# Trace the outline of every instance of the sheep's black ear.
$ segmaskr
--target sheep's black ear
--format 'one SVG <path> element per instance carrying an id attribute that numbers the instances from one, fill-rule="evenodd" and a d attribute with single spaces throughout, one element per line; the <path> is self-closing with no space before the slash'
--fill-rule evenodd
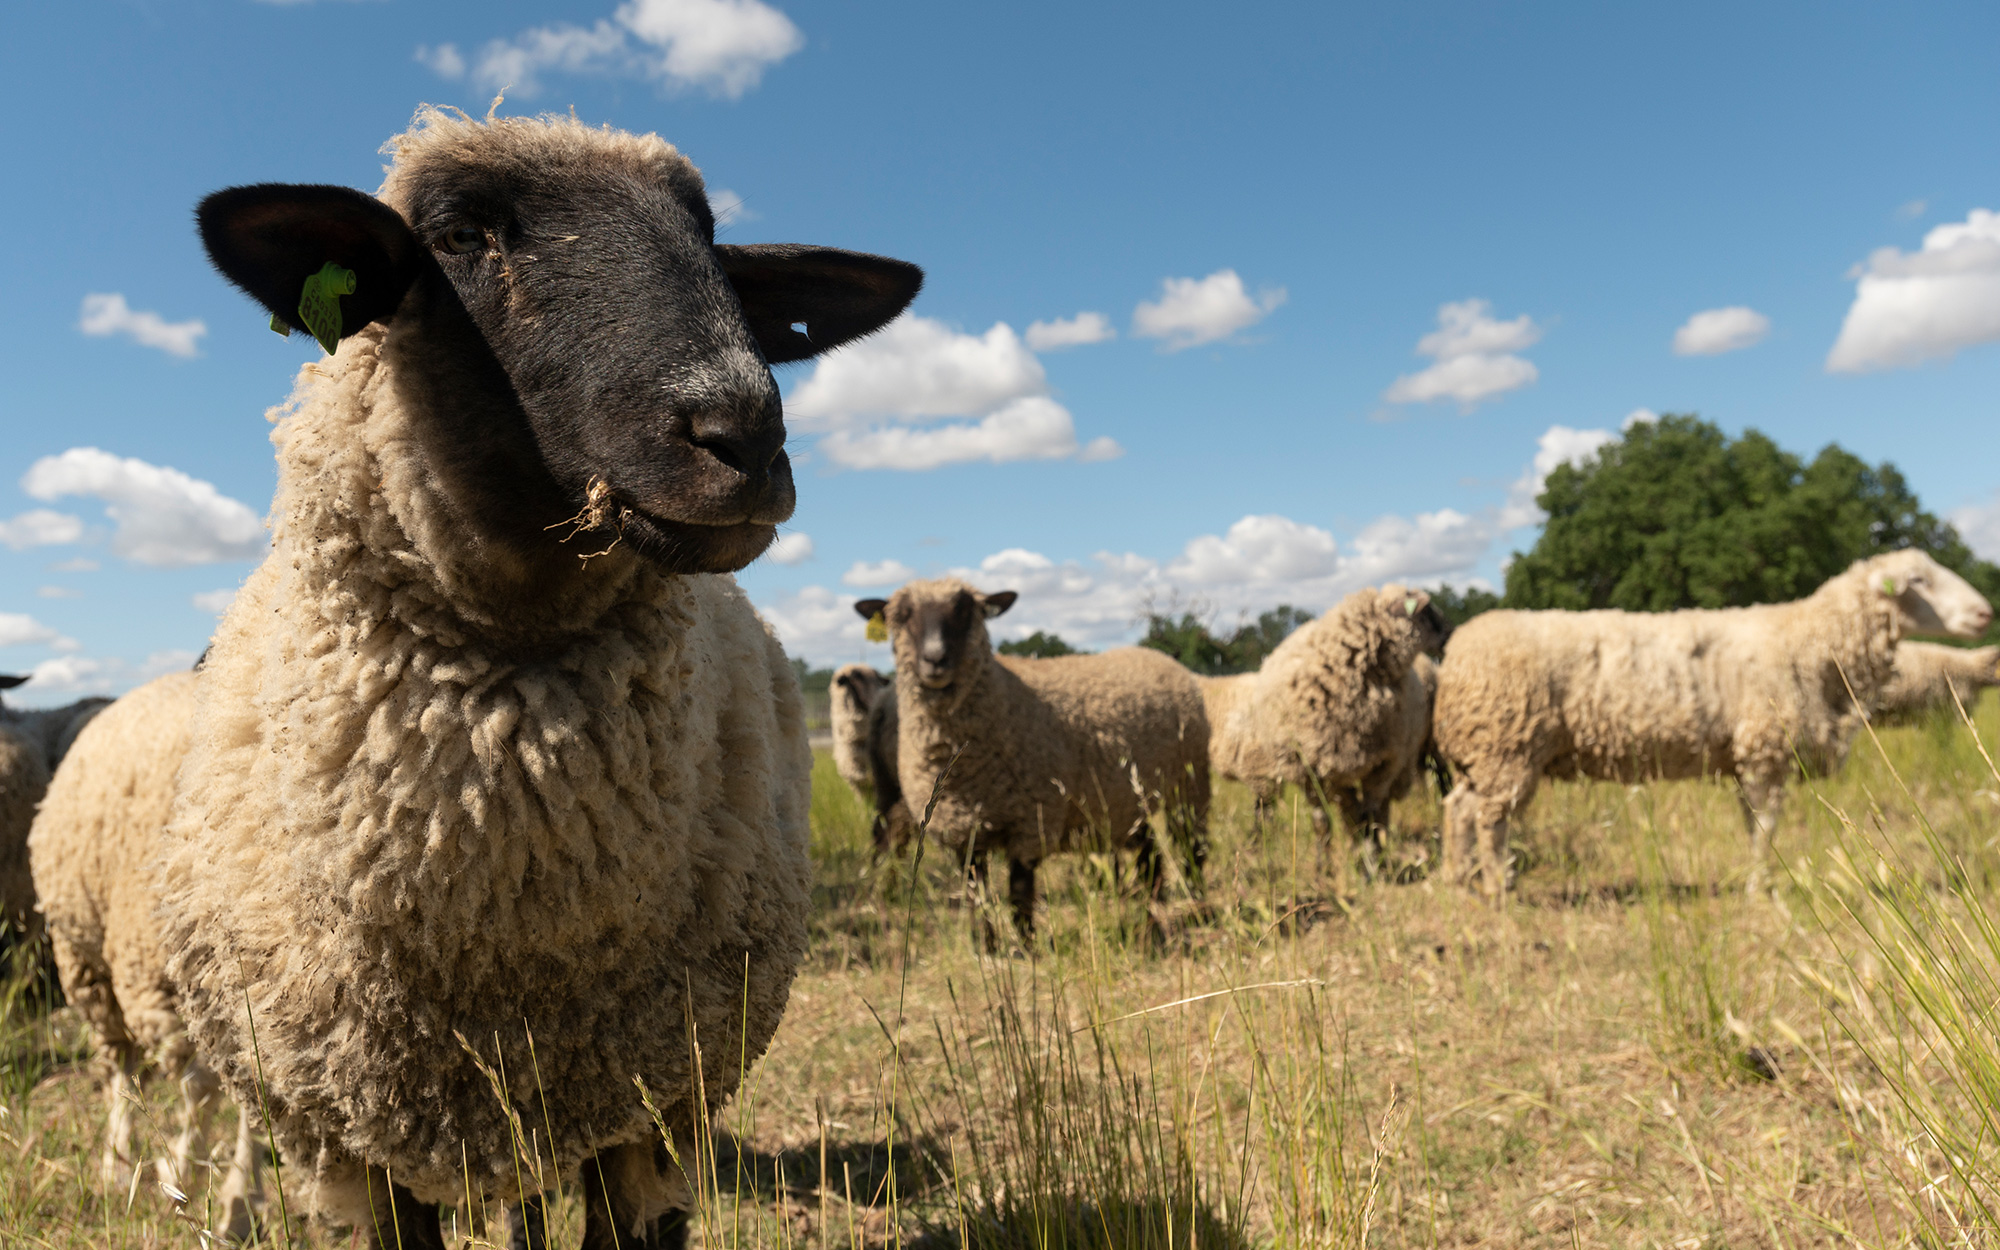
<path id="1" fill-rule="evenodd" d="M 1009 590 L 980 595 L 980 600 L 985 616 L 990 619 L 1005 613 L 1017 600 L 1018 592 Z"/>
<path id="2" fill-rule="evenodd" d="M 339 297 L 342 338 L 373 322 L 390 320 L 418 271 L 426 250 L 399 214 L 387 205 L 353 188 L 321 185 L 261 184 L 219 190 L 205 198 L 197 208 L 197 225 L 211 261 L 225 277 L 263 305 L 283 324 L 310 334 L 298 310 L 305 281 L 330 261 L 356 274 L 355 291 Z"/>
<path id="3" fill-rule="evenodd" d="M 878 598 L 860 600 L 855 603 L 854 608 L 857 614 L 865 620 L 869 620 L 886 612 L 887 600 Z"/>
<path id="4" fill-rule="evenodd" d="M 922 269 L 906 262 L 874 255 L 798 244 L 716 245 L 713 250 L 737 294 L 754 337 L 768 362 L 776 364 L 806 359 L 877 330 L 899 315 L 915 297 L 923 284 Z"/>
<path id="5" fill-rule="evenodd" d="M 30 680 L 31 675 L 0 675 L 0 690 L 11 689 L 19 686 Z"/>

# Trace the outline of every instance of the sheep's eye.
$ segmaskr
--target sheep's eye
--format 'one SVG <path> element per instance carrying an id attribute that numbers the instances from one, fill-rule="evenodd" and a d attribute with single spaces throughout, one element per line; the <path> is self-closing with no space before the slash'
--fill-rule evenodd
<path id="1" fill-rule="evenodd" d="M 487 243 L 486 233 L 481 228 L 471 225 L 461 225 L 453 228 L 445 234 L 443 242 L 446 250 L 456 254 L 466 254 L 485 250 Z"/>

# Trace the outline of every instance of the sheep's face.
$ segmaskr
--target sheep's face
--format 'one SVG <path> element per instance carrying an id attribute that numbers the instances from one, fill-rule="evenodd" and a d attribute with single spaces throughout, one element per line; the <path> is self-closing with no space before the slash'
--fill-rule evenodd
<path id="1" fill-rule="evenodd" d="M 1866 561 L 1867 574 L 1879 594 L 1894 601 L 1901 616 L 1903 633 L 1973 638 L 1982 634 L 1992 620 L 1992 606 L 1964 579 L 1942 566 L 1923 551 L 1906 549 Z"/>
<path id="2" fill-rule="evenodd" d="M 487 124 L 431 117 L 400 141 L 382 202 L 341 188 L 254 186 L 211 195 L 199 211 L 204 238 L 218 267 L 294 326 L 303 282 L 329 260 L 356 271 L 357 290 L 341 300 L 343 334 L 379 320 L 390 328 L 382 349 L 397 385 L 431 421 L 432 466 L 470 526 L 513 547 L 553 558 L 602 547 L 613 535 L 671 573 L 738 569 L 764 551 L 796 502 L 780 398 L 769 364 L 804 358 L 886 324 L 915 296 L 922 274 L 905 263 L 816 247 L 718 247 L 700 173 L 663 141 L 557 122 L 505 121 Z M 562 545 L 580 528 L 603 536 Z"/>
<path id="3" fill-rule="evenodd" d="M 832 680 L 833 696 L 849 715 L 863 715 L 870 709 L 885 684 L 885 678 L 870 666 L 858 664 L 844 666 L 836 672 Z"/>
<path id="4" fill-rule="evenodd" d="M 991 655 L 991 646 L 984 622 L 1007 611 L 1018 597 L 1014 591 L 984 593 L 955 580 L 935 582 L 915 582 L 904 587 L 888 600 L 865 600 L 855 606 L 858 613 L 871 618 L 877 610 L 884 614 L 894 648 L 898 672 L 914 675 L 920 689 L 934 691 L 951 690 L 961 677 L 968 676 Z"/>

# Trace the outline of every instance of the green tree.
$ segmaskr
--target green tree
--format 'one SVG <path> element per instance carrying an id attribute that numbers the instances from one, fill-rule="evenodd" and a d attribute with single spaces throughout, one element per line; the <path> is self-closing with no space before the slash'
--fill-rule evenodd
<path id="1" fill-rule="evenodd" d="M 1085 653 L 1070 645 L 1057 634 L 1037 630 L 1025 638 L 999 643 L 996 649 L 1000 654 L 1040 658 L 1051 658 Z"/>
<path id="2" fill-rule="evenodd" d="M 1502 596 L 1491 591 L 1471 586 L 1460 592 L 1447 583 L 1429 591 L 1431 605 L 1455 628 L 1482 613 L 1502 606 Z"/>
<path id="3" fill-rule="evenodd" d="M 1635 426 L 1581 466 L 1563 465 L 1551 472 L 1538 502 L 1550 517 L 1532 551 L 1515 557 L 1507 572 L 1505 602 L 1509 607 L 1659 611 L 1687 607 L 1727 607 L 1800 598 L 1859 558 L 1907 546 L 1919 547 L 1990 595 L 2000 588 L 2000 570 L 1974 557 L 1951 526 L 1924 510 L 1899 471 L 1889 462 L 1873 467 L 1831 443 L 1808 464 L 1755 429 L 1734 440 L 1694 415 L 1671 415 Z"/>
<path id="4" fill-rule="evenodd" d="M 1217 636 L 1202 617 L 1193 612 L 1183 612 L 1177 617 L 1156 613 L 1149 614 L 1147 632 L 1140 644 L 1166 653 L 1194 672 L 1206 675 L 1222 675 L 1254 670 L 1295 628 L 1314 619 L 1312 612 L 1287 605 L 1281 605 L 1243 623 L 1225 638 Z"/>

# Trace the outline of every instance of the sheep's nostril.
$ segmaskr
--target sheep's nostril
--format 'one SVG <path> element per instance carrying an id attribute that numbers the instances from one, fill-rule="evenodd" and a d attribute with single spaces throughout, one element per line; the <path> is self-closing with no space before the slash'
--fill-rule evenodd
<path id="1" fill-rule="evenodd" d="M 763 479 L 771 473 L 775 462 L 783 453 L 783 435 L 781 430 L 774 436 L 761 431 L 740 433 L 734 432 L 705 434 L 698 430 L 692 443 L 735 473 L 754 480 Z"/>

